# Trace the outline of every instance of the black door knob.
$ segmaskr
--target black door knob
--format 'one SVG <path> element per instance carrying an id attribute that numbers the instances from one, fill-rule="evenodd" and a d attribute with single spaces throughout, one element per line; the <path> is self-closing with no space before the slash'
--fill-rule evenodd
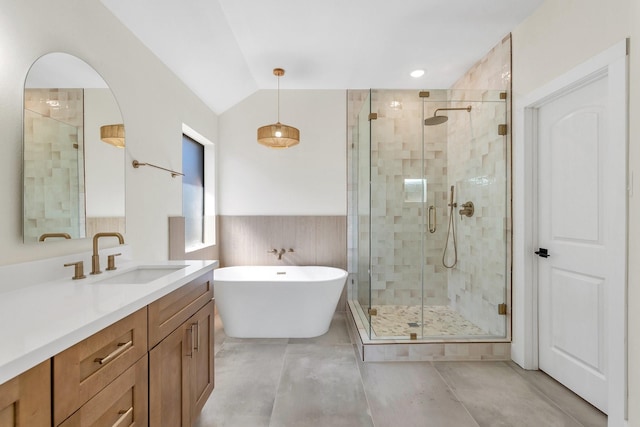
<path id="1" fill-rule="evenodd" d="M 534 253 L 541 257 L 546 258 L 550 256 L 547 249 L 545 248 L 539 248 L 537 252 L 536 250 Z"/>

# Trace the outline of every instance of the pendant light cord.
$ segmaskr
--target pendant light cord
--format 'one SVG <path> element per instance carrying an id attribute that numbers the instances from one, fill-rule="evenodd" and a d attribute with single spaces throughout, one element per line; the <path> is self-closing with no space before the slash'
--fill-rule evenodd
<path id="1" fill-rule="evenodd" d="M 277 76 L 277 122 L 279 123 L 280 102 L 280 97 L 279 93 L 280 89 L 280 85 L 279 80 L 280 82 L 280 76 Z"/>

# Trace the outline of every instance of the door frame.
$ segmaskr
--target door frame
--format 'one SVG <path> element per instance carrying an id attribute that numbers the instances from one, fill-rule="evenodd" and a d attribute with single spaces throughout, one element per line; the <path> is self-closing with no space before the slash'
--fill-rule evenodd
<path id="1" fill-rule="evenodd" d="M 513 189 L 513 306 L 512 359 L 525 369 L 538 369 L 538 311 L 537 260 L 533 253 L 538 246 L 537 207 L 537 172 L 538 168 L 537 137 L 537 110 L 541 105 L 590 81 L 597 76 L 607 75 L 609 84 L 609 111 L 612 117 L 621 117 L 622 125 L 614 126 L 618 121 L 610 121 L 609 134 L 615 139 L 624 141 L 626 182 L 629 182 L 628 157 L 628 40 L 623 40 L 564 74 L 527 95 L 515 98 L 514 133 L 519 138 L 514 138 L 513 163 L 514 176 Z M 624 426 L 627 410 L 627 350 L 626 346 L 627 328 L 626 302 L 627 285 L 626 280 L 621 284 L 614 284 L 607 290 L 605 310 L 608 314 L 608 326 L 606 332 L 609 340 L 608 353 L 608 426 Z M 628 222 L 628 194 L 625 202 L 624 219 Z M 628 249 L 625 262 L 628 271 Z"/>

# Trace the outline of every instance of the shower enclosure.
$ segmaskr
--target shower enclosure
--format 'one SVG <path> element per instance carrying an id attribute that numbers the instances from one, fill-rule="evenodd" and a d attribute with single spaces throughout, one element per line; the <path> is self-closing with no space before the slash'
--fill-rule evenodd
<path id="1" fill-rule="evenodd" d="M 509 111 L 506 91 L 424 90 L 352 90 L 348 92 L 350 133 L 348 222 L 349 226 L 349 307 L 365 328 L 369 339 L 463 340 L 507 340 L 510 335 L 510 175 L 510 141 L 507 130 Z"/>

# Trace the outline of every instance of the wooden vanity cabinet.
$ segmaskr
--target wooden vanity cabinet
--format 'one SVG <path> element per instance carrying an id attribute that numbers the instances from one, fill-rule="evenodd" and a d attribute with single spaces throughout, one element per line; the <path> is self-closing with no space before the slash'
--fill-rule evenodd
<path id="1" fill-rule="evenodd" d="M 153 303 L 149 307 L 149 328 L 150 342 L 153 329 L 159 342 L 149 353 L 149 425 L 153 427 L 191 427 L 214 388 L 213 338 L 214 318 L 214 303 L 212 299 L 213 274 L 209 273 Z M 166 335 L 167 328 L 162 326 L 176 318 L 180 318 L 181 322 Z"/>
<path id="2" fill-rule="evenodd" d="M 147 311 L 145 307 L 113 324 L 53 357 L 53 416 L 54 426 L 58 426 L 97 394 L 102 392 L 118 378 L 126 371 L 147 354 Z M 72 425 L 90 426 L 94 424 L 81 423 Z M 146 381 L 145 383 L 145 396 L 146 400 Z M 123 426 L 130 424 L 119 424 Z"/>
<path id="3" fill-rule="evenodd" d="M 51 423 L 51 380 L 50 361 L 47 360 L 5 383 L 0 385 L 0 427 L 20 427 L 24 426 L 35 427 L 49 427 Z"/>
<path id="4" fill-rule="evenodd" d="M 213 336 L 214 326 L 213 274 L 211 270 L 132 314 L 118 321 L 13 379 L 0 385 L 0 427 L 52 427 L 95 427 L 102 426 L 129 427 L 164 426 L 168 427 L 191 426 L 213 390 L 214 384 Z"/>

